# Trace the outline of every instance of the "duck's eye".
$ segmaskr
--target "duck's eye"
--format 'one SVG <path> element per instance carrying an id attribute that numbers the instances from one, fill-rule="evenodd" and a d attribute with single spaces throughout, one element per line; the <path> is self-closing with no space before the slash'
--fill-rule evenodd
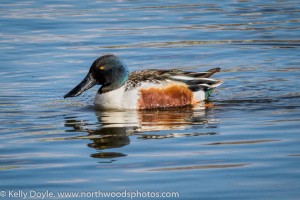
<path id="1" fill-rule="evenodd" d="M 105 68 L 105 66 L 100 66 L 99 68 L 100 70 L 104 70 Z"/>

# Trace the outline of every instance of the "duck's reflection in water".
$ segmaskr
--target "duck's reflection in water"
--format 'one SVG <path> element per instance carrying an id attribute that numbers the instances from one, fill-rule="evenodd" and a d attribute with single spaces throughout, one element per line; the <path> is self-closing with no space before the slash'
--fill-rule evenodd
<path id="1" fill-rule="evenodd" d="M 72 118 L 65 118 L 65 126 L 72 127 L 73 130 L 68 131 L 85 132 L 89 134 L 85 137 L 93 141 L 87 145 L 96 149 L 97 153 L 92 154 L 91 157 L 98 158 L 107 158 L 112 159 L 118 157 L 127 156 L 125 154 L 116 150 L 129 144 L 130 144 L 130 136 L 135 136 L 140 139 L 160 139 L 178 137 L 196 136 L 203 135 L 213 135 L 217 132 L 207 130 L 214 130 L 218 123 L 216 119 L 211 116 L 210 109 L 180 108 L 175 109 L 142 111 L 95 111 L 98 121 L 97 125 L 92 125 L 88 121 L 84 121 Z M 170 130 L 185 130 L 190 128 L 190 131 L 180 131 L 180 133 L 170 133 Z M 108 149 L 114 149 L 113 151 L 109 151 Z"/>

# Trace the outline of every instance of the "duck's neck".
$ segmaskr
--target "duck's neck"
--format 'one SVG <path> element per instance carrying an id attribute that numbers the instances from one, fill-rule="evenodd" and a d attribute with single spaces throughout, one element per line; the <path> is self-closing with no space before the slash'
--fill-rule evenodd
<path id="1" fill-rule="evenodd" d="M 124 67 L 121 67 L 113 71 L 110 76 L 107 77 L 104 81 L 104 82 L 100 88 L 98 92 L 98 93 L 102 94 L 103 93 L 109 92 L 117 89 L 124 85 L 128 79 L 129 73 L 128 69 L 125 65 Z"/>

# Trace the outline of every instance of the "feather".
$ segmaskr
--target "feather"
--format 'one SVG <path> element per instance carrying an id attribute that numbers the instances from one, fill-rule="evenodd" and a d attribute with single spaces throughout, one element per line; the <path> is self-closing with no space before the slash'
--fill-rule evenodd
<path id="1" fill-rule="evenodd" d="M 214 85 L 220 85 L 221 83 L 220 81 L 208 78 L 211 76 L 215 73 L 220 71 L 220 68 L 214 68 L 204 72 L 196 72 L 184 71 L 177 69 L 166 70 L 152 69 L 137 71 L 130 73 L 129 76 L 128 80 L 126 84 L 126 90 L 130 90 L 141 85 L 141 83 L 145 82 L 158 83 L 158 84 L 169 80 L 179 82 L 181 82 L 189 86 L 195 90 L 197 84 L 198 85 L 202 84 L 202 88 L 203 87 L 213 88 L 217 86 Z"/>

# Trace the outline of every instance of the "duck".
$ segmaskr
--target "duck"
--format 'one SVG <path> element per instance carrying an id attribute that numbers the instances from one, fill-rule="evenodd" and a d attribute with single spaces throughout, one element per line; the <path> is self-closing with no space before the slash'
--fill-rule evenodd
<path id="1" fill-rule="evenodd" d="M 75 97 L 79 95 L 96 85 L 101 85 L 94 99 L 94 104 L 97 109 L 114 109 L 121 110 L 126 109 L 143 110 L 160 109 L 178 107 L 193 106 L 208 99 L 214 89 L 223 83 L 223 81 L 210 78 L 215 73 L 220 72 L 220 68 L 214 68 L 204 72 L 185 71 L 180 69 L 150 69 L 135 71 L 130 73 L 128 68 L 124 62 L 118 56 L 111 54 L 107 54 L 96 59 L 92 64 L 85 78 L 75 87 L 66 94 L 65 93 L 64 98 Z"/>

